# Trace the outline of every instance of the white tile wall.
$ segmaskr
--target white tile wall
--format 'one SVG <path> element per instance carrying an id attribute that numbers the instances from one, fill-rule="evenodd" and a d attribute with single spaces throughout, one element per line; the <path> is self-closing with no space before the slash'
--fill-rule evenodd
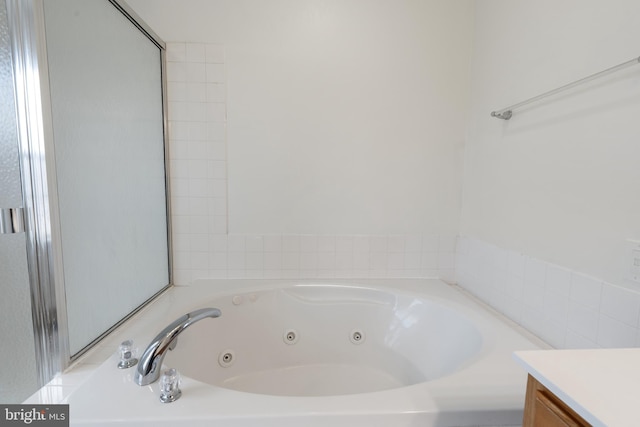
<path id="1" fill-rule="evenodd" d="M 225 53 L 223 46 L 203 43 L 167 43 L 167 71 L 169 112 L 170 170 L 174 258 L 174 283 L 184 286 L 198 278 L 360 278 L 383 277 L 439 277 L 449 281 L 453 281 L 456 240 L 454 236 L 413 234 L 401 235 L 227 235 L 226 82 Z"/>
<path id="2" fill-rule="evenodd" d="M 453 267 L 448 261 L 454 257 L 454 252 L 441 252 L 440 247 L 423 246 L 423 240 L 432 240 L 433 236 L 411 235 L 394 235 L 374 236 L 352 235 L 231 235 L 222 234 L 213 236 L 209 260 L 208 272 L 192 270 L 188 281 L 206 277 L 229 278 L 365 278 L 388 277 L 441 277 L 447 279 L 453 278 Z M 438 258 L 448 260 L 442 264 L 438 264 Z M 441 251 L 449 251 L 452 246 L 445 246 Z M 434 262 L 422 263 L 423 258 Z M 449 240 L 456 240 L 453 236 Z"/>
<path id="3" fill-rule="evenodd" d="M 170 152 L 170 174 L 174 256 L 174 282 L 179 283 L 189 282 L 192 276 L 203 276 L 221 267 L 227 268 L 228 257 L 212 256 L 220 250 L 213 237 L 227 232 L 226 162 L 226 81 L 224 67 L 224 49 L 221 45 L 198 43 L 167 43 L 167 80 Z"/>
<path id="4" fill-rule="evenodd" d="M 638 292 L 611 284 L 590 276 L 513 251 L 507 250 L 474 238 L 458 237 L 456 257 L 456 279 L 458 284 L 557 348 L 640 347 L 640 296 Z"/>

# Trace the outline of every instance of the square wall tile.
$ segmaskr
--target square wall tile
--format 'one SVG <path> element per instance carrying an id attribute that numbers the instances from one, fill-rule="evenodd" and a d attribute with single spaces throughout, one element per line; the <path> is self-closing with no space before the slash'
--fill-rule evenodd
<path id="1" fill-rule="evenodd" d="M 205 44 L 201 43 L 186 43 L 185 47 L 186 55 L 185 62 L 190 62 L 205 63 Z"/>
<path id="2" fill-rule="evenodd" d="M 263 236 L 257 235 L 250 235 L 245 237 L 245 247 L 247 252 L 258 252 L 262 253 L 264 249 L 264 241 Z"/>
<path id="3" fill-rule="evenodd" d="M 571 285 L 571 270 L 554 265 L 550 265 L 547 269 L 545 281 L 545 289 L 550 292 L 557 295 L 567 297 L 570 295 Z"/>
<path id="4" fill-rule="evenodd" d="M 601 313 L 613 319 L 635 328 L 638 324 L 638 320 L 640 312 L 640 295 L 636 292 L 609 284 L 604 284 L 602 288 L 602 296 L 600 309 Z"/>
<path id="5" fill-rule="evenodd" d="M 224 64 L 207 63 L 205 69 L 205 81 L 211 83 L 224 83 L 226 80 L 226 73 Z"/>
<path id="6" fill-rule="evenodd" d="M 282 249 L 283 253 L 286 252 L 299 252 L 301 249 L 301 240 L 300 236 L 296 235 L 282 235 Z"/>
<path id="7" fill-rule="evenodd" d="M 636 337 L 637 329 L 624 323 L 620 322 L 605 315 L 601 315 L 599 321 L 598 327 L 597 344 L 605 348 L 623 348 L 634 347 L 636 343 Z"/>
<path id="8" fill-rule="evenodd" d="M 568 329 L 584 337 L 593 342 L 597 342 L 598 328 L 599 313 L 596 311 L 578 304 L 572 302 L 569 304 L 568 319 Z"/>
<path id="9" fill-rule="evenodd" d="M 346 252 L 353 253 L 355 246 L 355 238 L 351 236 L 336 236 L 335 247 L 336 252 Z"/>
<path id="10" fill-rule="evenodd" d="M 439 240 L 438 236 L 432 235 L 426 235 L 422 237 L 422 251 L 425 252 L 438 252 L 439 248 Z"/>
<path id="11" fill-rule="evenodd" d="M 586 307 L 598 310 L 600 306 L 602 290 L 602 282 L 592 277 L 574 272 L 572 275 L 572 279 L 570 295 L 570 299 Z"/>
<path id="12" fill-rule="evenodd" d="M 386 253 L 388 249 L 388 240 L 387 236 L 369 236 L 369 251 L 379 253 Z"/>
<path id="13" fill-rule="evenodd" d="M 263 243 L 264 251 L 268 253 L 280 253 L 282 250 L 282 236 L 278 235 L 267 235 L 263 237 Z"/>
<path id="14" fill-rule="evenodd" d="M 186 43 L 166 43 L 166 48 L 167 62 L 186 62 Z"/>

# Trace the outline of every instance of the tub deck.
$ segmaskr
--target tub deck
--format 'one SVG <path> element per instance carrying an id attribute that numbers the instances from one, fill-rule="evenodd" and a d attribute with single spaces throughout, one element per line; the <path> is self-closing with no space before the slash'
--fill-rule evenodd
<path id="1" fill-rule="evenodd" d="M 169 425 L 249 427 L 292 426 L 372 427 L 405 426 L 446 427 L 481 426 L 516 426 L 521 424 L 527 375 L 512 359 L 513 351 L 549 348 L 546 344 L 480 303 L 458 288 L 434 279 L 393 279 L 393 285 L 386 279 L 342 281 L 331 280 L 331 284 L 343 284 L 396 289 L 451 306 L 473 320 L 483 335 L 483 347 L 479 355 L 453 374 L 433 380 L 408 386 L 375 392 L 335 396 L 301 397 L 264 395 L 226 389 L 184 377 L 182 383 L 183 397 L 174 403 L 164 404 L 159 401 L 158 382 L 142 388 L 132 382 L 133 369 L 117 370 L 115 352 L 119 343 L 132 337 L 141 349 L 167 324 L 213 293 L 239 292 L 250 289 L 261 289 L 304 283 L 320 284 L 327 281 L 212 280 L 189 287 L 175 287 L 116 331 L 95 349 L 83 358 L 77 367 L 53 381 L 30 399 L 29 403 L 70 403 L 72 425 L 110 426 L 158 426 Z"/>

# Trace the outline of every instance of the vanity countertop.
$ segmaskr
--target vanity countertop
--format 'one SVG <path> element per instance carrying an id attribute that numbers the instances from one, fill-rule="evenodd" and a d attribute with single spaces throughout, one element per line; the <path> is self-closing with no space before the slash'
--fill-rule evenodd
<path id="1" fill-rule="evenodd" d="M 523 351 L 514 353 L 514 358 L 536 379 L 587 421 L 595 427 L 603 426 L 614 427 L 640 427 L 640 348 L 627 349 L 546 350 L 540 351 Z"/>

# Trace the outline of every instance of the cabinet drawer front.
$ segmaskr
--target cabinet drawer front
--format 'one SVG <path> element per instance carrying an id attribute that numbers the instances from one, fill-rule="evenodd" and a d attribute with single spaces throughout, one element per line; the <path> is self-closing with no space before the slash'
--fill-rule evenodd
<path id="1" fill-rule="evenodd" d="M 583 419 L 556 396 L 534 378 L 529 376 L 527 385 L 527 389 L 523 422 L 523 427 L 590 427 L 592 426 Z"/>
<path id="2" fill-rule="evenodd" d="M 575 420 L 565 409 L 559 406 L 556 402 L 560 403 L 543 391 L 537 391 L 535 403 L 536 408 L 535 413 L 534 426 L 538 427 L 583 427 L 584 425 Z"/>

